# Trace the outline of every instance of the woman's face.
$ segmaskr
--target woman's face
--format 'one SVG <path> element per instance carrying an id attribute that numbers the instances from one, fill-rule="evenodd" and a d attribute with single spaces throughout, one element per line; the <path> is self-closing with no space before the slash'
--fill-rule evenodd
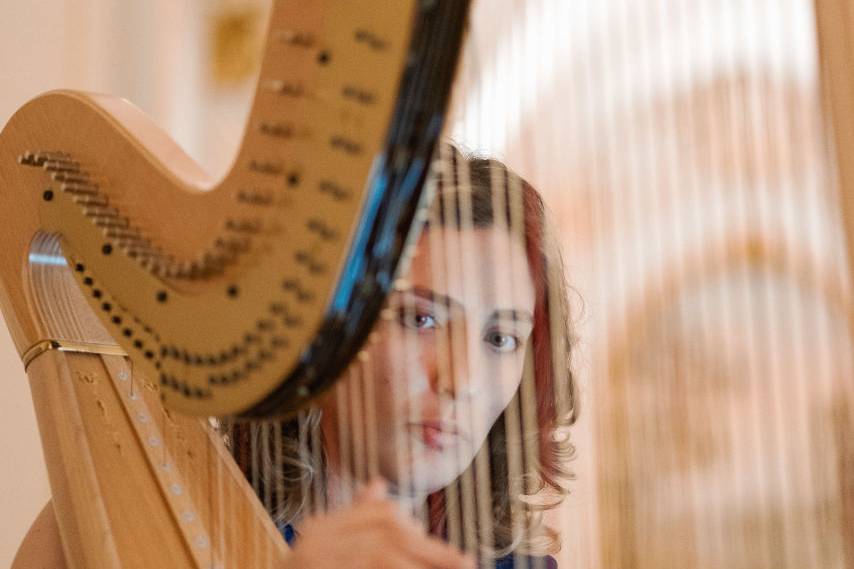
<path id="1" fill-rule="evenodd" d="M 426 230 L 418 242 L 408 272 L 389 299 L 356 373 L 346 378 L 344 387 L 325 409 L 324 431 L 328 441 L 338 441 L 342 416 L 354 417 L 353 406 L 357 401 L 364 400 L 367 448 L 379 470 L 401 494 L 423 495 L 448 485 L 470 464 L 496 420 L 514 396 L 522 377 L 527 344 L 532 330 L 535 292 L 521 238 L 499 228 L 446 229 L 439 227 Z M 338 407 L 349 399 L 346 412 L 340 413 Z M 369 441 L 375 431 L 375 443 Z M 352 432 L 349 438 L 359 440 Z"/>

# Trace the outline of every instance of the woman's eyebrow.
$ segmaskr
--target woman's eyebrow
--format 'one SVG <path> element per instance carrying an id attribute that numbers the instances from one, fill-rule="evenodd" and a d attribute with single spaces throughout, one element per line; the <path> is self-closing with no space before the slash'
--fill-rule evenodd
<path id="1" fill-rule="evenodd" d="M 417 285 L 400 291 L 405 294 L 410 294 L 439 305 L 450 309 L 463 310 L 464 306 L 462 302 L 449 296 L 436 292 L 429 288 L 418 286 Z"/>
<path id="2" fill-rule="evenodd" d="M 497 309 L 492 312 L 491 319 L 494 320 L 507 320 L 515 322 L 523 322 L 533 324 L 533 316 L 528 310 L 506 309 Z"/>

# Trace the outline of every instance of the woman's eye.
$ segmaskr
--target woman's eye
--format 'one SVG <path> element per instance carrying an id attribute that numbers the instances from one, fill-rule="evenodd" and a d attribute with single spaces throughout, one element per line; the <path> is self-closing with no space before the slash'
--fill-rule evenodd
<path id="1" fill-rule="evenodd" d="M 495 350 L 502 352 L 515 352 L 519 345 L 519 341 L 515 336 L 498 332 L 489 332 L 485 339 Z"/>
<path id="2" fill-rule="evenodd" d="M 426 329 L 435 328 L 437 323 L 434 317 L 430 314 L 408 310 L 404 310 L 401 315 L 401 321 L 408 327 L 415 329 Z"/>

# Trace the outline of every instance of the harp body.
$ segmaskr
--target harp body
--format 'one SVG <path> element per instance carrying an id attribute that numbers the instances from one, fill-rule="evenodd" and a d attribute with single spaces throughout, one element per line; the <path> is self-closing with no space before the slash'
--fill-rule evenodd
<path id="1" fill-rule="evenodd" d="M 388 199 L 370 189 L 381 184 L 383 191 L 401 183 L 395 177 L 421 178 L 436 135 L 460 37 L 452 31 L 436 73 L 413 77 L 412 65 L 425 50 L 438 21 L 442 30 L 461 26 L 466 3 L 422 5 L 408 0 L 376 3 L 275 4 L 261 77 L 243 142 L 230 173 L 220 182 L 209 179 L 177 145 L 128 102 L 117 98 L 74 92 L 52 92 L 32 101 L 12 117 L 0 137 L 0 208 L 8 213 L 0 295 L 5 318 L 30 379 L 66 561 L 70 567 L 279 567 L 288 547 L 207 419 L 185 417 L 162 406 L 173 395 L 178 406 L 204 415 L 242 413 L 274 392 L 333 318 L 362 295 L 382 296 L 367 283 L 341 288 L 339 274 L 361 275 L 346 267 L 348 256 L 364 264 L 373 252 L 351 250 L 347 244 L 374 245 L 375 235 L 395 238 L 372 267 L 375 287 L 385 286 L 404 245 L 406 221 L 377 230 L 361 218 L 385 207 Z M 284 381 L 290 402 L 312 398 L 325 387 Z M 323 349 L 359 349 L 343 331 Z M 402 212 L 414 213 L 419 188 L 409 183 Z M 237 381 L 254 372 L 269 376 L 267 383 Z M 343 366 L 347 358 L 319 357 L 322 362 Z M 254 286 L 279 298 L 262 298 L 249 292 Z M 378 308 L 359 300 L 366 319 Z M 435 101 L 408 108 L 398 101 Z M 202 384 L 176 376 L 197 373 Z M 175 342 L 166 341 L 168 327 L 176 331 Z M 220 399 L 208 389 L 224 389 Z M 397 91 L 415 89 L 407 98 Z"/>
<path id="2" fill-rule="evenodd" d="M 248 410 L 281 383 L 281 369 L 293 368 L 322 325 L 334 295 L 339 304 L 340 290 L 333 289 L 348 251 L 340 242 L 352 242 L 357 220 L 370 189 L 365 181 L 384 167 L 375 163 L 391 121 L 409 42 L 409 23 L 414 20 L 413 3 L 397 2 L 365 12 L 357 6 L 309 10 L 280 7 L 271 19 L 271 38 L 246 136 L 230 174 L 216 186 L 205 178 L 184 154 L 134 108 L 119 99 L 73 93 L 51 93 L 19 110 L 4 130 L 2 182 L 8 187 L 41 188 L 30 193 L 4 195 L 4 209 L 17 211 L 15 233 L 20 236 L 6 270 L 15 270 L 25 262 L 29 241 L 38 230 L 63 234 L 63 250 L 81 283 L 92 291 L 87 299 L 120 345 L 139 354 L 148 375 L 159 377 L 163 395 L 188 411 L 224 415 Z M 9 317 L 14 340 L 20 352 L 47 337 L 33 320 L 14 314 Z M 11 307 L 26 305 L 23 283 L 8 283 L 4 292 Z M 221 315 L 201 336 L 196 327 L 212 309 Z M 214 408 L 220 388 L 227 407 Z M 372 74 L 373 65 L 390 70 L 386 75 Z M 286 268 L 284 272 L 264 268 L 278 265 Z M 80 124 L 81 128 L 57 127 L 64 124 Z M 14 167 L 14 160 L 33 168 Z M 416 151 L 402 161 L 417 159 Z"/>

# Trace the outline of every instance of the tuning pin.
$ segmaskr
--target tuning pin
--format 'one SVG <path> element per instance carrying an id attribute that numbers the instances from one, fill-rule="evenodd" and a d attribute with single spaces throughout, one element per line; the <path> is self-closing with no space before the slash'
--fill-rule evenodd
<path id="1" fill-rule="evenodd" d="M 222 272 L 226 266 L 234 258 L 226 255 L 220 252 L 215 253 L 213 252 L 205 252 L 200 260 L 203 266 L 207 269 L 210 274 L 216 274 Z"/>
<path id="2" fill-rule="evenodd" d="M 165 278 L 174 278 L 175 274 L 175 268 L 171 262 L 167 262 L 160 265 L 155 272 L 158 277 Z"/>
<path id="3" fill-rule="evenodd" d="M 226 221 L 225 226 L 226 230 L 242 233 L 252 233 L 252 234 L 260 232 L 262 228 L 262 221 L 259 219 L 237 219 L 231 218 Z"/>
<path id="4" fill-rule="evenodd" d="M 215 245 L 217 248 L 224 249 L 229 252 L 238 253 L 244 252 L 248 250 L 250 246 L 250 242 L 249 238 L 243 237 L 233 237 L 223 238 L 221 237 L 216 240 Z"/>
<path id="5" fill-rule="evenodd" d="M 118 247 L 125 251 L 126 251 L 132 248 L 139 248 L 144 247 L 149 245 L 148 241 L 142 238 L 134 237 L 129 237 L 122 239 L 118 239 L 116 243 Z"/>
<path id="6" fill-rule="evenodd" d="M 264 121 L 259 124 L 258 128 L 261 133 L 270 136 L 278 138 L 289 138 L 293 136 L 295 132 L 293 125 L 289 123 L 280 122 Z"/>
<path id="7" fill-rule="evenodd" d="M 119 212 L 116 208 L 107 206 L 90 206 L 82 209 L 83 214 L 87 217 L 119 217 Z"/>
<path id="8" fill-rule="evenodd" d="M 302 97 L 305 93 L 303 86 L 299 84 L 287 82 L 282 80 L 274 79 L 263 82 L 263 86 L 268 90 L 276 94 L 294 98 L 298 97 Z"/>
<path id="9" fill-rule="evenodd" d="M 31 166 L 42 166 L 49 161 L 67 161 L 71 158 L 68 154 L 59 152 L 35 152 L 27 151 L 18 157 L 19 164 Z"/>
<path id="10" fill-rule="evenodd" d="M 69 160 L 46 160 L 43 164 L 43 168 L 50 172 L 72 172 L 76 173 L 80 172 L 80 164 Z"/>
<path id="11" fill-rule="evenodd" d="M 98 193 L 98 188 L 96 185 L 77 183 L 63 183 L 61 186 L 61 191 L 76 194 L 94 194 Z"/>
<path id="12" fill-rule="evenodd" d="M 127 228 L 108 228 L 103 231 L 104 236 L 111 239 L 135 239 L 142 240 L 144 237 L 142 233 L 138 228 L 129 227 Z"/>
<path id="13" fill-rule="evenodd" d="M 264 206 L 272 204 L 273 200 L 273 193 L 268 191 L 248 190 L 240 190 L 236 197 L 239 202 L 255 205 L 259 205 Z"/>
<path id="14" fill-rule="evenodd" d="M 248 167 L 251 171 L 270 176 L 278 176 L 282 174 L 284 170 L 284 167 L 280 161 L 276 160 L 256 160 L 252 159 L 249 163 Z"/>
<path id="15" fill-rule="evenodd" d="M 63 172 L 53 172 L 52 177 L 54 181 L 88 185 L 96 187 L 98 186 L 92 183 L 92 181 L 89 175 L 85 173 Z"/>
<path id="16" fill-rule="evenodd" d="M 47 160 L 66 161 L 70 160 L 71 156 L 69 153 L 58 151 L 45 151 L 37 153 L 38 160 Z"/>
<path id="17" fill-rule="evenodd" d="M 308 48 L 314 44 L 314 38 L 310 33 L 301 31 L 291 30 L 280 30 L 276 35 L 277 39 L 281 42 L 292 46 Z"/>
<path id="18" fill-rule="evenodd" d="M 386 48 L 388 43 L 387 41 L 375 33 L 365 29 L 357 29 L 354 35 L 354 39 L 358 42 L 366 45 L 376 51 L 380 51 Z"/>
<path id="19" fill-rule="evenodd" d="M 146 244 L 142 243 L 140 244 L 135 244 L 128 247 L 125 252 L 129 257 L 138 259 L 139 260 L 151 256 L 152 251 L 151 247 Z"/>
<path id="20" fill-rule="evenodd" d="M 345 86 L 342 90 L 342 96 L 346 99 L 350 100 L 363 105 L 369 105 L 374 103 L 377 98 L 376 94 L 367 90 L 353 86 Z"/>
<path id="21" fill-rule="evenodd" d="M 125 228 L 129 226 L 128 218 L 113 216 L 96 216 L 91 219 L 95 225 L 102 228 L 115 227 Z"/>
<path id="22" fill-rule="evenodd" d="M 103 194 L 98 193 L 94 194 L 84 194 L 74 195 L 73 202 L 84 206 L 99 206 L 103 207 L 108 205 L 108 199 Z"/>
<path id="23" fill-rule="evenodd" d="M 150 271 L 154 271 L 158 265 L 158 260 L 156 256 L 148 256 L 150 257 L 145 257 L 141 259 L 140 264 L 143 268 Z"/>

